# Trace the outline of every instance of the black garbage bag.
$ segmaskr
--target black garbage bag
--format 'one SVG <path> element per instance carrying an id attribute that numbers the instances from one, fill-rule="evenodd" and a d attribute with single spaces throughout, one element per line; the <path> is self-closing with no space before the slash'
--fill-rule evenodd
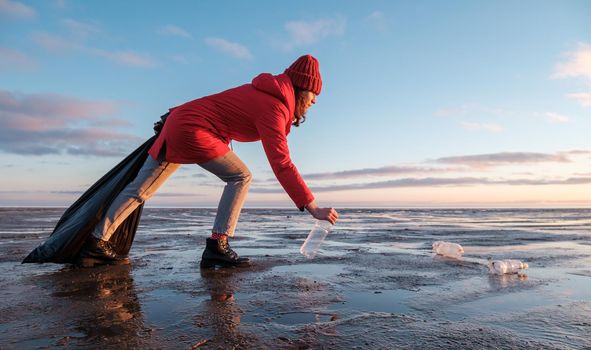
<path id="1" fill-rule="evenodd" d="M 43 263 L 47 262 L 60 263 L 75 263 L 78 258 L 82 246 L 118 194 L 134 179 L 148 156 L 148 151 L 154 142 L 157 136 L 153 136 L 130 154 L 94 184 L 73 204 L 65 211 L 48 239 L 29 254 L 21 263 Z M 109 240 L 118 254 L 126 255 L 130 250 L 139 222 L 143 208 L 143 203 L 120 225 Z"/>

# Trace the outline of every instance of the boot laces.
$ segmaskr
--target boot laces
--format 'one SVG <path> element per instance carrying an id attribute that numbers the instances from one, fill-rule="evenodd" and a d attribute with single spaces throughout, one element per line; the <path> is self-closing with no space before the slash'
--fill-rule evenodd
<path id="1" fill-rule="evenodd" d="M 236 259 L 238 257 L 236 253 L 232 250 L 227 239 L 223 239 L 225 240 L 219 240 L 219 247 L 225 254 L 229 255 L 232 259 Z"/>

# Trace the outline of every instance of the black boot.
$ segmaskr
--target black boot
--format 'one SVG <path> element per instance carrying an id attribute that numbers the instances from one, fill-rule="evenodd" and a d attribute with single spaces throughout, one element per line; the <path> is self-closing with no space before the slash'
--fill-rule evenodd
<path id="1" fill-rule="evenodd" d="M 91 235 L 87 240 L 83 248 L 80 253 L 80 258 L 77 264 L 84 267 L 90 267 L 98 265 L 115 264 L 123 264 L 128 263 L 128 259 L 124 256 L 117 254 L 110 243 L 110 242 L 99 239 Z"/>
<path id="2" fill-rule="evenodd" d="M 202 255 L 202 259 L 200 265 L 201 268 L 212 268 L 216 266 L 229 267 L 241 267 L 250 266 L 250 260 L 247 258 L 240 258 L 230 247 L 227 239 L 222 239 L 216 240 L 211 238 L 207 238 L 206 243 L 206 247 Z"/>

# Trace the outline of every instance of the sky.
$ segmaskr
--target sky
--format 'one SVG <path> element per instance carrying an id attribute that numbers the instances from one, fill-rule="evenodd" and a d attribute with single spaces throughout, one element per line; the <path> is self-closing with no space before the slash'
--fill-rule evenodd
<path id="1" fill-rule="evenodd" d="M 591 207 L 591 2 L 587 1 L 86 1 L 54 0 L 42 1 L 0 0 L 0 206 L 70 206 L 86 189 L 153 134 L 152 125 L 170 107 L 247 83 L 262 72 L 279 74 L 302 54 L 311 54 L 319 59 L 324 88 L 301 128 L 293 128 L 288 138 L 292 159 L 322 207 Z M 196 165 L 184 165 L 162 187 L 146 206 L 216 207 L 224 183 Z M 295 207 L 275 179 L 260 143 L 233 142 L 232 147 L 255 175 L 245 207 Z"/>

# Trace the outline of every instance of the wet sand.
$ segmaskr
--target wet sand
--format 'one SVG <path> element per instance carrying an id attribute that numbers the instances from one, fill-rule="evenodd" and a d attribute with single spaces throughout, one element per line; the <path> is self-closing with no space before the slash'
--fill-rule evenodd
<path id="1" fill-rule="evenodd" d="M 515 211 L 443 210 L 341 210 L 341 219 L 317 258 L 308 261 L 298 250 L 313 223 L 309 217 L 292 210 L 244 210 L 232 247 L 240 254 L 252 257 L 256 266 L 243 269 L 199 270 L 198 263 L 215 211 L 206 209 L 146 209 L 130 255 L 131 265 L 85 268 L 52 264 L 19 264 L 25 256 L 48 236 L 64 209 L 30 209 L 2 208 L 0 218 L 0 349 L 90 348 L 151 349 L 433 349 L 450 348 L 473 349 L 581 349 L 591 347 L 591 210 L 527 210 Z M 487 257 L 522 259 L 530 264 L 526 275 L 490 276 L 485 265 Z M 461 261 L 432 255 L 431 242 L 444 239 L 462 244 L 466 253 Z"/>

